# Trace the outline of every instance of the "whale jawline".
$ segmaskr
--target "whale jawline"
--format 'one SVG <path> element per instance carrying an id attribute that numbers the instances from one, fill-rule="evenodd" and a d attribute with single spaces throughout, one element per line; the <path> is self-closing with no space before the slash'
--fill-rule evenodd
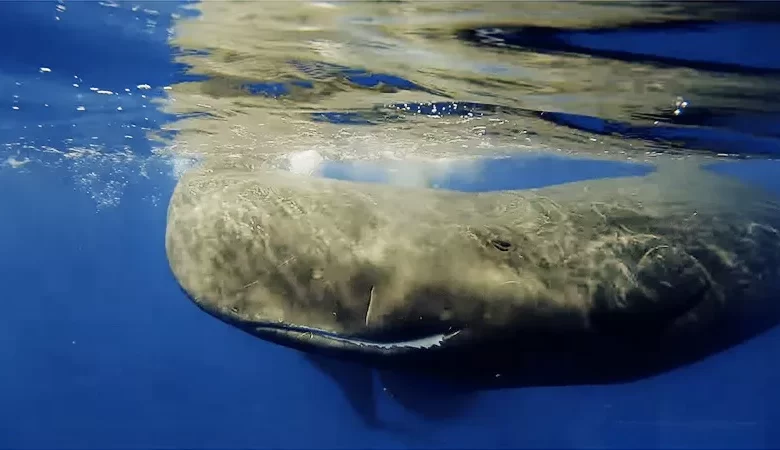
<path id="1" fill-rule="evenodd" d="M 460 329 L 454 330 L 444 333 L 435 333 L 410 339 L 383 341 L 357 337 L 349 337 L 318 328 L 285 324 L 254 324 L 250 327 L 255 333 L 272 334 L 303 342 L 309 339 L 315 339 L 326 346 L 355 347 L 361 350 L 371 352 L 372 350 L 378 352 L 398 350 L 405 350 L 409 351 L 434 349 L 442 346 L 451 339 L 461 333 Z"/>

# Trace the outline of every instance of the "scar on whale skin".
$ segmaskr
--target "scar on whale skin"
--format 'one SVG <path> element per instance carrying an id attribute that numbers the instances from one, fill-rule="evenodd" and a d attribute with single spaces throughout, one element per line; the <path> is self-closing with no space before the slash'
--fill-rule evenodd
<path id="1" fill-rule="evenodd" d="M 780 318 L 776 303 L 761 293 L 780 268 L 780 208 L 775 198 L 759 190 L 701 168 L 693 162 L 674 161 L 649 175 L 577 182 L 539 189 L 475 194 L 314 178 L 276 171 L 194 170 L 181 177 L 169 205 L 166 248 L 170 266 L 180 285 L 199 307 L 216 317 L 261 338 L 306 351 L 340 355 L 374 364 L 436 370 L 495 378 L 495 373 L 521 372 L 529 380 L 537 370 L 545 380 L 568 370 L 572 378 L 630 378 L 695 360 L 746 337 L 746 317 Z"/>

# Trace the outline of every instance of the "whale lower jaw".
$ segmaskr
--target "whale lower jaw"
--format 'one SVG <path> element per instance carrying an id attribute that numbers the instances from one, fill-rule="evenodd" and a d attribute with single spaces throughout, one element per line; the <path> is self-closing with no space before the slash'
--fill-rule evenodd
<path id="1" fill-rule="evenodd" d="M 398 350 L 426 350 L 440 347 L 449 340 L 459 334 L 462 330 L 457 330 L 445 333 L 438 333 L 413 339 L 392 341 L 377 341 L 359 338 L 342 336 L 335 333 L 313 327 L 269 324 L 270 325 L 252 325 L 252 331 L 259 334 L 270 334 L 304 343 L 308 341 L 316 341 L 316 345 L 329 347 L 352 348 L 362 351 L 375 351 L 380 352 Z"/>

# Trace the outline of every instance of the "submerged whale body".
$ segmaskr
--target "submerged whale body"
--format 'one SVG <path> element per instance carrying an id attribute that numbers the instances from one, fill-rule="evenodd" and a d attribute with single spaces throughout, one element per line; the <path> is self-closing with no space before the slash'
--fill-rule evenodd
<path id="1" fill-rule="evenodd" d="M 771 293 L 780 265 L 780 205 L 767 194 L 683 161 L 668 163 L 650 175 L 577 182 L 534 190 L 470 193 L 360 183 L 296 175 L 280 171 L 194 170 L 181 177 L 169 205 L 166 248 L 171 270 L 188 296 L 204 311 L 255 336 L 303 351 L 355 359 L 374 366 L 416 371 L 484 385 L 588 383 L 634 379 L 691 362 L 739 342 L 780 322 L 780 308 Z"/>

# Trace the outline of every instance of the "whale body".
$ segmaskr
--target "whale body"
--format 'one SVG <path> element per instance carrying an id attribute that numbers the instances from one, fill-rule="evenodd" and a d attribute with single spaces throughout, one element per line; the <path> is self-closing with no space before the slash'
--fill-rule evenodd
<path id="1" fill-rule="evenodd" d="M 181 177 L 170 200 L 165 241 L 170 267 L 180 286 L 200 308 L 219 319 L 263 339 L 308 352 L 359 360 L 378 367 L 398 368 L 490 384 L 515 383 L 548 384 L 629 380 L 690 362 L 737 343 L 779 322 L 780 310 L 772 289 L 780 266 L 780 204 L 768 194 L 683 160 L 665 163 L 649 175 L 575 182 L 539 189 L 475 193 L 353 182 L 298 175 L 278 170 L 194 169 Z"/>

